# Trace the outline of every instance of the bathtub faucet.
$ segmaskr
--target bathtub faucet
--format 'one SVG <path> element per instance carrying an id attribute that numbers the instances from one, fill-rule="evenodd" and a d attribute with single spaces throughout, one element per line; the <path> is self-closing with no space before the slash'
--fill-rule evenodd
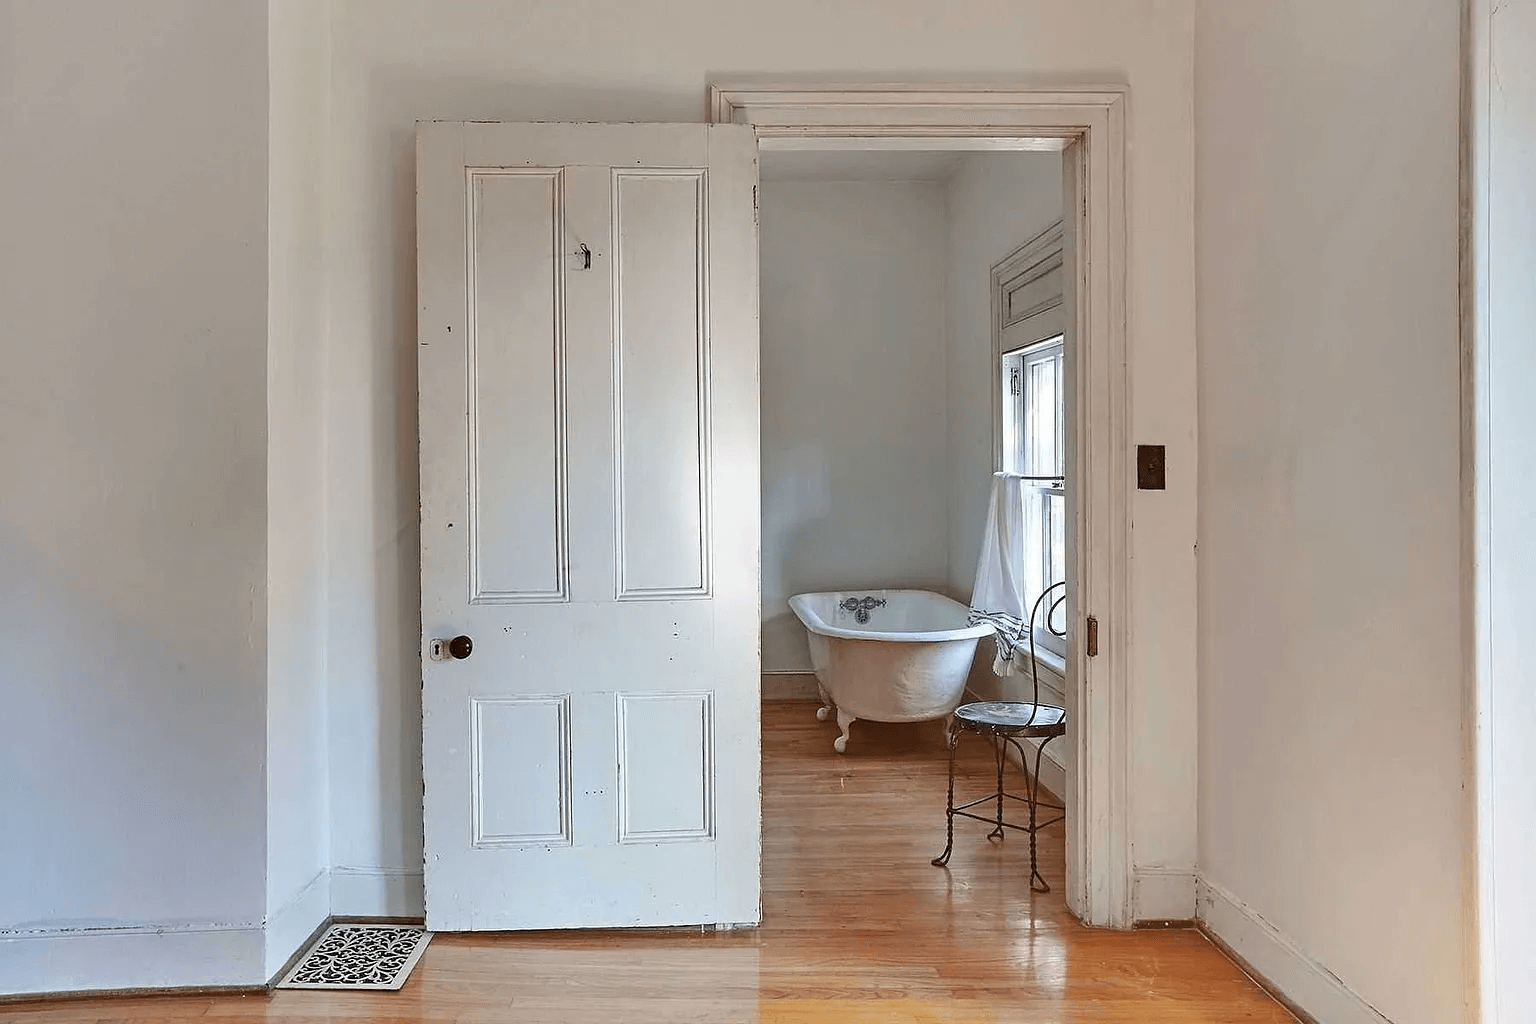
<path id="1" fill-rule="evenodd" d="M 870 618 L 871 610 L 877 607 L 882 607 L 886 605 L 886 599 L 866 596 L 862 598 L 848 598 L 842 601 L 840 607 L 845 610 L 854 613 L 855 619 L 859 624 L 867 624 Z"/>

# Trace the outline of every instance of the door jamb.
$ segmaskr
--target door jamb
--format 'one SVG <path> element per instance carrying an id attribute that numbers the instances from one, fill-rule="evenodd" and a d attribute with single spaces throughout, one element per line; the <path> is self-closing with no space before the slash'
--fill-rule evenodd
<path id="1" fill-rule="evenodd" d="M 1126 88 L 1040 89 L 975 86 L 745 84 L 709 87 L 708 121 L 754 126 L 761 147 L 808 148 L 878 139 L 885 148 L 932 148 L 946 141 L 968 148 L 1064 150 L 1064 225 L 1077 265 L 1066 281 L 1076 326 L 1075 437 L 1069 460 L 1078 498 L 1073 514 L 1078 541 L 1070 555 L 1068 577 L 1076 582 L 1077 605 L 1069 630 L 1081 630 L 1090 615 L 1098 619 L 1099 655 L 1088 659 L 1082 642 L 1069 643 L 1067 703 L 1078 727 L 1072 732 L 1067 831 L 1067 904 L 1086 924 L 1122 928 L 1132 925 L 1130 668 L 1134 641 L 1129 614 L 1130 565 L 1129 454 L 1130 392 L 1127 341 L 1128 218 L 1127 214 Z"/>

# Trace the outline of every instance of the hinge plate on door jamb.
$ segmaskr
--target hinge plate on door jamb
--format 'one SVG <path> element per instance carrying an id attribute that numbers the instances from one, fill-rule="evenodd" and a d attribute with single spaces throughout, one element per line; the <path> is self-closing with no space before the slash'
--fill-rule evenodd
<path id="1" fill-rule="evenodd" d="M 1086 624 L 1086 652 L 1088 657 L 1096 657 L 1099 652 L 1099 624 L 1096 616 L 1088 616 Z"/>

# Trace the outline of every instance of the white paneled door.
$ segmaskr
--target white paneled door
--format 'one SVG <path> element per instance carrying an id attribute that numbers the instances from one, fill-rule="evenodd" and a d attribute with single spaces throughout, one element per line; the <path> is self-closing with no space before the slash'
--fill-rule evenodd
<path id="1" fill-rule="evenodd" d="M 759 575 L 759 420 L 754 135 L 742 126 L 424 123 L 418 127 L 419 356 L 426 892 L 428 927 L 437 930 L 527 929 L 757 922 L 760 918 Z"/>

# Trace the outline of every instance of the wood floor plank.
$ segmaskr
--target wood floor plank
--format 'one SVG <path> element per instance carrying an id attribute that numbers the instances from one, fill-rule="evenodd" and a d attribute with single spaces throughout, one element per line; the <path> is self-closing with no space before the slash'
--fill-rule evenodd
<path id="1" fill-rule="evenodd" d="M 981 822 L 957 821 L 954 853 L 947 870 L 928 864 L 943 849 L 946 761 L 935 726 L 856 723 L 846 756 L 832 752 L 835 726 L 815 721 L 811 703 L 767 702 L 764 713 L 764 912 L 762 928 L 721 932 L 687 929 L 634 932 L 544 932 L 437 936 L 406 987 L 399 993 L 278 992 L 269 997 L 168 997 L 76 1000 L 0 1007 L 0 1024 L 128 1024 L 199 1019 L 227 1024 L 397 1024 L 475 1024 L 512 1021 L 711 1021 L 963 1024 L 1070 1022 L 1086 1024 L 1292 1024 L 1293 1019 L 1197 932 L 1176 930 L 1117 932 L 1083 928 L 1064 909 L 1064 828 L 1055 826 L 1041 836 L 1042 872 L 1055 891 L 1044 895 L 1028 891 L 1028 840 L 1021 833 L 993 843 Z M 961 747 L 959 791 L 979 796 L 993 785 L 995 765 L 982 742 L 972 736 Z"/>

